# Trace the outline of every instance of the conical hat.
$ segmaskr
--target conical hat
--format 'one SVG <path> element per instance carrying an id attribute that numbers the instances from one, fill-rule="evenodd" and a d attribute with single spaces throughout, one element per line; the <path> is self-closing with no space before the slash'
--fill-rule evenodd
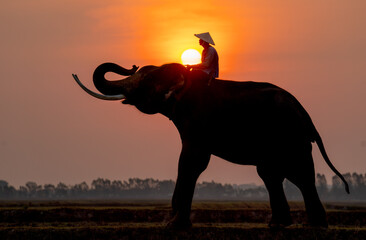
<path id="1" fill-rule="evenodd" d="M 215 44 L 209 32 L 205 32 L 207 33 L 194 34 L 194 36 L 199 37 L 197 38 L 201 39 L 206 42 L 210 44 L 215 45 Z"/>

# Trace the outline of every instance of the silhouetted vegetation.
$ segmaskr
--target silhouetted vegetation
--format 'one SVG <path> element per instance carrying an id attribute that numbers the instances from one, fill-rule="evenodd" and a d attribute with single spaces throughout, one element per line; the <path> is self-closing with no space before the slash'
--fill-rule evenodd
<path id="1" fill-rule="evenodd" d="M 175 182 L 171 180 L 163 180 L 131 178 L 127 181 L 111 180 L 99 178 L 92 181 L 90 186 L 85 182 L 73 185 L 67 185 L 61 182 L 56 185 L 51 184 L 39 185 L 37 183 L 30 181 L 17 189 L 4 180 L 0 180 L 0 200 L 26 200 L 43 199 L 47 200 L 64 199 L 171 199 L 174 190 Z M 219 200 L 248 200 L 252 201 L 257 200 L 268 200 L 268 194 L 265 186 L 247 185 L 238 185 L 224 184 L 213 182 L 203 182 L 197 184 L 195 192 L 195 199 Z M 354 173 L 352 174 L 348 173 L 343 175 L 350 185 L 351 195 L 346 194 L 341 180 L 336 175 L 332 179 L 332 185 L 328 184 L 324 174 L 317 174 L 316 179 L 316 184 L 320 198 L 326 201 L 364 201 L 366 198 L 366 175 Z M 284 187 L 288 200 L 303 200 L 300 191 L 290 181 L 285 180 Z"/>

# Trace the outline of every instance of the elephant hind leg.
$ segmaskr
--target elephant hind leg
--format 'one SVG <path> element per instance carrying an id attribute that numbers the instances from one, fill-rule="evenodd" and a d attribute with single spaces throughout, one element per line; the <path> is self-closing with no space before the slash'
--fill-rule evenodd
<path id="1" fill-rule="evenodd" d="M 292 224 L 292 220 L 290 214 L 290 210 L 283 188 L 283 183 L 284 177 L 274 176 L 272 170 L 272 173 L 267 173 L 270 171 L 266 171 L 258 166 L 257 171 L 259 175 L 263 180 L 269 194 L 270 204 L 272 211 L 272 217 L 268 227 L 273 228 L 282 228 L 288 226 Z"/>
<path id="2" fill-rule="evenodd" d="M 303 174 L 293 175 L 286 178 L 290 181 L 296 185 L 300 190 L 303 196 L 306 210 L 308 218 L 308 225 L 316 227 L 323 227 L 327 228 L 328 226 L 325 210 L 320 200 L 316 189 L 315 182 L 315 176 L 313 169 L 311 174 L 309 171 L 302 171 Z M 308 173 L 309 175 L 305 175 Z"/>

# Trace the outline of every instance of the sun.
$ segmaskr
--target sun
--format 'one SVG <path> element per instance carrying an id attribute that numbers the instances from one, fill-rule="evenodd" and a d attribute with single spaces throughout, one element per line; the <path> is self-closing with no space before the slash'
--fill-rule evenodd
<path id="1" fill-rule="evenodd" d="M 181 56 L 181 60 L 184 65 L 192 65 L 197 64 L 201 62 L 201 55 L 197 50 L 193 49 L 188 49 L 183 52 Z"/>

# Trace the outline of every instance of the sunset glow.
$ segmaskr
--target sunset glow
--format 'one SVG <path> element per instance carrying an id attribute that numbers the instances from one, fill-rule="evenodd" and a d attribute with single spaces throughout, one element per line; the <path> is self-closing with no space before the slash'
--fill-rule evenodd
<path id="1" fill-rule="evenodd" d="M 105 62 L 114 62 L 129 70 L 134 63 L 141 68 L 148 65 L 160 66 L 167 63 L 195 64 L 199 62 L 200 57 L 196 56 L 196 62 L 187 62 L 181 58 L 186 49 L 194 49 L 201 53 L 203 49 L 194 33 L 211 32 L 219 58 L 219 78 L 223 80 L 268 82 L 290 91 L 305 107 L 321 135 L 331 160 L 340 172 L 366 172 L 366 111 L 362 111 L 366 102 L 366 30 L 364 26 L 366 21 L 366 0 L 345 1 L 323 0 L 294 1 L 290 0 L 258 1 L 218 0 L 187 1 L 149 0 L 123 1 L 48 1 L 42 0 L 24 1 L 2 1 L 0 10 L 2 35 L 0 60 L 1 88 L 1 104 L 0 178 L 16 186 L 32 181 L 43 184 L 64 182 L 71 185 L 100 177 L 116 180 L 135 178 L 177 179 L 177 166 L 182 142 L 172 121 L 159 114 L 152 116 L 140 113 L 135 107 L 126 104 L 101 102 L 86 95 L 75 83 L 71 75 L 75 72 L 88 87 L 93 88 L 93 73 L 96 67 Z M 254 167 L 238 166 L 214 157 L 198 181 L 215 181 L 223 183 L 250 183 L 263 184 Z M 320 156 L 320 152 L 315 147 L 314 154 L 316 172 L 324 173 L 330 181 L 334 175 Z M 127 77 L 107 72 L 106 79 L 117 80 Z"/>
<path id="2" fill-rule="evenodd" d="M 192 65 L 197 64 L 201 62 L 201 55 L 197 50 L 193 49 L 187 49 L 189 50 L 185 50 L 181 56 L 181 60 L 184 65 Z"/>

